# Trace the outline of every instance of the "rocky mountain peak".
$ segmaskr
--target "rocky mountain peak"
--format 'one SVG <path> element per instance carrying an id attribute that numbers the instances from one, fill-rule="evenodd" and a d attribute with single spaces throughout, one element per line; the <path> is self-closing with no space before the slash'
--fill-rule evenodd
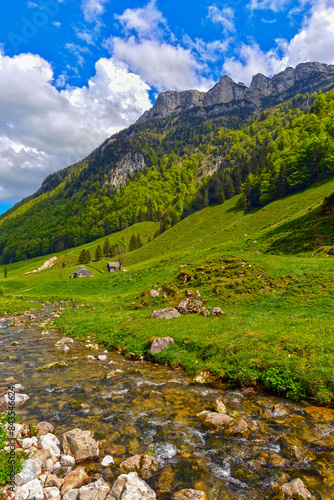
<path id="1" fill-rule="evenodd" d="M 321 83 L 327 83 L 329 78 L 334 78 L 334 66 L 316 62 L 299 63 L 295 68 L 289 67 L 270 78 L 260 73 L 253 76 L 250 86 L 248 87 L 242 82 L 236 83 L 226 75 L 222 76 L 218 82 L 207 93 L 196 90 L 178 91 L 167 91 L 160 94 L 159 95 L 154 106 L 140 117 L 137 123 L 143 123 L 156 118 L 163 118 L 174 113 L 178 113 L 197 106 L 206 107 L 231 103 L 234 101 L 242 106 L 245 101 L 253 103 L 255 111 L 261 109 L 261 100 L 269 96 L 275 96 L 283 98 L 284 94 L 298 83 L 298 88 L 296 88 L 296 93 L 306 92 L 315 88 L 321 87 Z"/>

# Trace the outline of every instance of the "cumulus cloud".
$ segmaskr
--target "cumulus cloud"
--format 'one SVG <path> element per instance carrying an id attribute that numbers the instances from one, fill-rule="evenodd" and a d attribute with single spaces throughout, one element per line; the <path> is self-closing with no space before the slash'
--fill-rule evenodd
<path id="1" fill-rule="evenodd" d="M 212 22 L 216 24 L 220 24 L 223 28 L 225 33 L 230 33 L 235 31 L 234 18 L 234 13 L 233 8 L 227 7 L 220 9 L 213 5 L 209 6 L 208 17 Z"/>
<path id="2" fill-rule="evenodd" d="M 124 63 L 111 59 L 102 58 L 96 64 L 96 73 L 84 87 L 71 87 L 58 91 L 53 84 L 53 72 L 50 64 L 39 56 L 30 54 L 21 54 L 12 58 L 0 54 L 0 200 L 18 200 L 30 194 L 38 188 L 46 175 L 81 159 L 87 155 L 109 136 L 132 123 L 147 109 L 151 106 L 148 95 L 149 87 L 139 76 L 129 72 Z"/>
<path id="3" fill-rule="evenodd" d="M 157 9 L 155 0 L 151 0 L 145 7 L 141 8 L 129 9 L 131 8 L 126 9 L 122 15 L 115 15 L 115 17 L 121 24 L 126 33 L 129 33 L 134 30 L 140 38 L 145 37 L 152 38 L 152 34 L 157 35 L 159 32 L 159 26 L 163 26 L 166 27 L 167 23 L 161 12 Z"/>
<path id="4" fill-rule="evenodd" d="M 300 63 L 310 61 L 314 61 L 323 62 L 329 64 L 334 64 L 334 55 L 333 51 L 334 41 L 334 6 L 329 6 L 326 2 L 322 2 L 313 6 L 309 15 L 305 17 L 302 27 L 296 35 L 289 41 L 282 39 L 276 39 L 276 47 L 266 52 L 261 50 L 258 44 L 254 42 L 251 44 L 241 44 L 237 57 L 226 59 L 223 68 L 225 72 L 235 80 L 243 80 L 246 84 L 250 83 L 252 75 L 260 72 L 269 76 L 282 70 L 289 66 L 295 66 Z"/>
<path id="5" fill-rule="evenodd" d="M 104 5 L 110 0 L 82 0 L 82 10 L 84 14 L 85 19 L 89 22 L 93 22 L 97 20 L 104 12 Z"/>

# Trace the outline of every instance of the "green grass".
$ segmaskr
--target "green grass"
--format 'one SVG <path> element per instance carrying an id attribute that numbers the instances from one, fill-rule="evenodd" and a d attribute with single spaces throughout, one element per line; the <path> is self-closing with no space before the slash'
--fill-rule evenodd
<path id="1" fill-rule="evenodd" d="M 9 444 L 9 440 L 6 434 L 5 426 L 8 421 L 8 414 L 0 414 L 0 493 L 1 491 L 1 486 L 11 482 L 11 467 L 10 460 L 13 467 L 12 469 L 17 473 L 22 469 L 22 462 L 25 457 L 25 453 L 21 451 L 19 452 L 16 451 L 14 455 L 9 452 L 11 451 L 3 449 Z"/>
<path id="2" fill-rule="evenodd" d="M 328 217 L 323 227 L 317 211 L 325 197 L 334 192 L 334 178 L 295 195 L 277 201 L 261 209 L 245 215 L 239 208 L 238 196 L 220 206 L 210 207 L 192 215 L 141 248 L 122 257 L 126 271 L 109 274 L 96 273 L 94 278 L 73 280 L 67 279 L 77 266 L 77 259 L 82 247 L 61 253 L 55 267 L 37 274 L 29 275 L 20 274 L 42 264 L 46 258 L 8 266 L 9 278 L 0 280 L 5 296 L 12 295 L 49 301 L 54 299 L 67 300 L 74 299 L 85 306 L 78 309 L 68 308 L 56 323 L 66 333 L 84 339 L 88 335 L 112 349 L 121 348 L 125 353 L 148 354 L 149 341 L 154 336 L 172 335 L 175 340 L 175 345 L 154 357 L 158 362 L 181 366 L 191 375 L 207 369 L 233 386 L 264 386 L 270 391 L 297 399 L 313 398 L 319 403 L 328 403 L 334 400 L 334 328 L 332 316 L 333 306 L 334 257 L 323 251 L 311 256 L 318 244 L 334 245 L 333 218 Z M 154 309 L 179 304 L 188 288 L 198 289 L 207 307 L 219 306 L 226 312 L 224 317 L 203 317 L 198 314 L 167 320 L 154 320 L 149 317 Z M 143 223 L 123 231 L 124 240 L 145 229 L 146 239 L 156 228 Z M 161 289 L 167 297 L 150 298 L 147 292 L 153 287 Z M 92 265 L 105 270 L 106 260 Z M 181 282 L 186 272 L 191 281 Z M 61 263 L 66 261 L 66 267 L 61 273 Z M 94 241 L 91 250 L 98 245 Z M 118 240 L 120 234 L 112 236 Z M 310 222 L 305 228 L 305 220 Z"/>

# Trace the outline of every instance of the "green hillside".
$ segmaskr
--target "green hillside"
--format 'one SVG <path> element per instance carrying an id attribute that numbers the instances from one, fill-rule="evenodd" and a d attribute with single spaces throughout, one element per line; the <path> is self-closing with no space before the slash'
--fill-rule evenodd
<path id="1" fill-rule="evenodd" d="M 26 301 L 10 298 L 23 296 L 27 299 L 75 301 L 81 307 L 72 309 L 72 301 L 55 324 L 66 333 L 82 339 L 89 335 L 109 348 L 119 349 L 136 356 L 147 354 L 150 337 L 160 335 L 174 336 L 175 345 L 154 357 L 158 362 L 184 367 L 190 375 L 206 369 L 230 385 L 256 388 L 258 386 L 296 399 L 315 398 L 318 403 L 328 403 L 334 400 L 334 376 L 333 303 L 334 257 L 329 253 L 334 244 L 333 178 L 299 192 L 245 214 L 240 204 L 241 194 L 222 204 L 208 207 L 191 215 L 140 248 L 122 255 L 124 271 L 111 274 L 95 273 L 95 278 L 70 280 L 69 276 L 78 265 L 77 260 L 83 247 L 60 252 L 53 268 L 34 274 L 22 274 L 41 265 L 46 258 L 7 265 L 8 277 L 4 278 L 4 266 L 0 267 L 1 311 L 27 307 Z M 188 289 L 199 291 L 204 308 L 220 307 L 226 315 L 219 317 L 190 314 L 168 320 L 150 319 L 153 309 L 177 305 L 184 300 Z M 130 242 L 131 234 L 141 234 L 144 244 L 158 224 L 141 223 L 113 236 Z M 107 257 L 91 266 L 105 270 Z M 104 238 L 89 245 L 91 250 L 104 243 Z M 159 297 L 152 298 L 148 292 L 152 289 L 159 290 Z"/>
<path id="2" fill-rule="evenodd" d="M 133 126 L 115 135 L 83 161 L 48 177 L 37 192 L 0 217 L 0 246 L 1 262 L 8 263 L 60 251 L 82 245 L 144 221 L 159 222 L 157 234 L 162 233 L 193 212 L 230 199 L 236 194 L 242 194 L 240 204 L 247 212 L 275 201 L 334 175 L 334 140 L 333 136 L 334 90 L 326 93 L 322 92 L 295 96 L 292 100 L 250 116 L 237 107 L 233 114 L 222 112 L 208 120 L 198 118 L 194 110 Z"/>

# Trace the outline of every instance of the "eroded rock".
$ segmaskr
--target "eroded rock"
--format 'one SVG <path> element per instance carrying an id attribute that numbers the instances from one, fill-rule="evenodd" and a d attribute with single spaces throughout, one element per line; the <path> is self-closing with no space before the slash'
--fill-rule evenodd
<path id="1" fill-rule="evenodd" d="M 171 345 L 173 345 L 175 341 L 172 337 L 168 336 L 166 337 L 155 337 L 151 344 L 149 351 L 153 355 L 165 350 Z"/>
<path id="2" fill-rule="evenodd" d="M 302 480 L 298 478 L 290 482 L 283 485 L 276 496 L 276 500 L 291 500 L 289 499 L 298 500 L 314 500 L 315 498 L 306 488 Z"/>
<path id="3" fill-rule="evenodd" d="M 86 484 L 90 481 L 89 477 L 86 473 L 84 467 L 78 467 L 67 475 L 66 474 L 65 479 L 61 489 L 61 494 L 63 495 L 69 491 L 70 490 L 77 489 Z"/>
<path id="4" fill-rule="evenodd" d="M 181 315 L 178 311 L 178 310 L 172 307 L 167 307 L 169 308 L 157 309 L 159 310 L 154 310 L 151 316 L 151 318 L 162 319 L 169 319 L 177 317 L 180 317 Z"/>
<path id="5" fill-rule="evenodd" d="M 79 463 L 89 459 L 92 460 L 98 458 L 99 452 L 98 443 L 94 440 L 92 436 L 91 431 L 84 431 L 80 429 L 76 428 L 66 432 L 62 436 L 62 444 L 63 450 L 66 455 L 70 454 L 74 455 L 76 462 Z"/>
<path id="6" fill-rule="evenodd" d="M 110 490 L 109 486 L 102 478 L 94 482 L 80 488 L 78 494 L 78 500 L 105 500 Z"/>
<path id="7" fill-rule="evenodd" d="M 143 455 L 136 455 L 129 458 L 120 464 L 120 469 L 125 472 L 136 472 L 142 477 L 146 479 L 156 472 L 159 468 L 157 460 L 153 456 L 141 454 Z"/>
<path id="8" fill-rule="evenodd" d="M 53 433 L 55 429 L 55 428 L 51 423 L 44 421 L 37 423 L 35 430 L 36 430 L 36 435 L 38 438 L 49 433 Z"/>
<path id="9" fill-rule="evenodd" d="M 128 474 L 123 474 L 118 477 L 111 490 L 106 500 L 155 500 L 156 496 L 155 492 L 150 488 L 150 486 L 141 479 L 139 477 L 136 472 L 131 472 Z"/>

